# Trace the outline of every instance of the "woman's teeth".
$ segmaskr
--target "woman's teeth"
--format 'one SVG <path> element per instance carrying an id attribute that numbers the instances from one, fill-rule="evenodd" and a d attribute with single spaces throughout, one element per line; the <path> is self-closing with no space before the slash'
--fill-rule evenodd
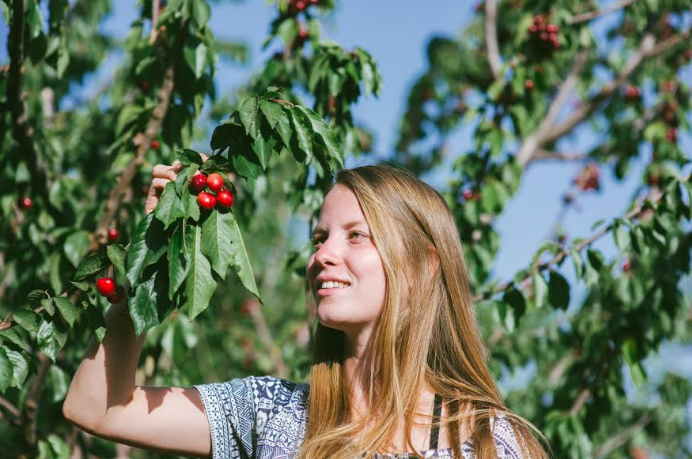
<path id="1" fill-rule="evenodd" d="M 344 288 L 348 286 L 350 284 L 345 283 L 328 281 L 322 283 L 321 286 L 322 289 L 340 288 Z"/>

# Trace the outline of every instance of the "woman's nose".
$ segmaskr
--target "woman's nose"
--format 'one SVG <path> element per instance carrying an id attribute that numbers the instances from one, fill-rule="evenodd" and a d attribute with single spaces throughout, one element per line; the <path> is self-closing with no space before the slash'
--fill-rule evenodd
<path id="1" fill-rule="evenodd" d="M 323 266 L 329 265 L 333 265 L 337 263 L 339 259 L 339 252 L 338 248 L 335 243 L 337 241 L 330 241 L 328 238 L 319 248 L 315 254 L 315 261 L 319 264 Z"/>

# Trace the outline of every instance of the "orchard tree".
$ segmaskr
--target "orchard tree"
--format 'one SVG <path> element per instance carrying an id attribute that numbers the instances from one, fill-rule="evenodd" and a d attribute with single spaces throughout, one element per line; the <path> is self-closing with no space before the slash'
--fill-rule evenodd
<path id="1" fill-rule="evenodd" d="M 0 94 L 0 235 L 0 449 L 16 456 L 68 457 L 72 454 L 155 456 L 89 437 L 61 419 L 61 402 L 90 337 L 105 338 L 104 313 L 110 302 L 125 296 L 137 333 L 148 335 L 136 384 L 183 385 L 263 373 L 299 380 L 308 378 L 310 329 L 314 319 L 302 276 L 310 247 L 306 244 L 292 251 L 287 225 L 306 235 L 326 189 L 347 155 L 368 154 L 372 137 L 353 117 L 352 108 L 362 96 L 378 95 L 382 80 L 373 57 L 362 48 L 348 49 L 321 39 L 321 18 L 336 6 L 329 0 L 279 0 L 266 44 L 281 49 L 231 95 L 217 95 L 214 80 L 219 58 L 242 62 L 248 51 L 242 44 L 218 41 L 207 24 L 214 3 L 201 0 L 142 1 L 124 43 L 104 35 L 97 25 L 112 7 L 109 1 L 3 0 L 9 61 L 1 67 Z M 441 166 L 446 137 L 465 122 L 474 125 L 474 148 L 455 157 L 448 200 L 456 216 L 470 268 L 480 317 L 494 362 L 513 370 L 534 361 L 538 372 L 523 392 L 508 394 L 508 403 L 545 432 L 557 457 L 626 457 L 627 451 L 655 451 L 675 457 L 689 428 L 679 416 L 692 391 L 689 382 L 670 376 L 661 388 L 659 407 L 628 404 L 623 387 L 623 364 L 638 384 L 647 385 L 642 361 L 666 340 L 680 340 L 689 329 L 689 303 L 678 284 L 690 269 L 690 183 L 681 170 L 688 161 L 678 142 L 689 126 L 689 87 L 677 76 L 690 61 L 689 1 L 618 2 L 601 11 L 596 3 L 491 1 L 479 5 L 476 18 L 459 39 L 433 38 L 428 47 L 429 67 L 411 88 L 394 159 L 420 175 Z M 512 279 L 500 284 L 488 279 L 500 241 L 492 223 L 518 189 L 524 168 L 549 159 L 584 163 L 563 200 L 568 209 L 582 194 L 597 191 L 605 168 L 621 179 L 627 176 L 629 161 L 654 151 L 630 210 L 594 225 L 593 233 L 569 240 L 557 232 Z M 179 160 L 186 168 L 166 189 L 155 212 L 142 215 L 153 164 Z M 73 88 L 99 69 L 107 53 L 116 50 L 125 55 L 113 77 L 88 98 L 74 97 Z M 562 150 L 563 140 L 585 125 L 601 143 L 573 157 Z M 568 308 L 572 289 L 563 272 L 569 265 L 589 292 L 580 305 Z M 592 245 L 602 237 L 613 237 L 620 253 L 610 260 Z M 607 13 L 621 18 L 610 30 L 594 30 L 593 20 Z"/>
<path id="2" fill-rule="evenodd" d="M 690 340 L 690 290 L 685 294 L 681 280 L 690 273 L 690 209 L 689 153 L 680 146 L 683 131 L 690 147 L 690 82 L 692 1 L 618 1 L 601 8 L 596 2 L 536 2 L 487 0 L 477 5 L 476 16 L 459 38 L 433 37 L 427 46 L 428 67 L 412 86 L 397 140 L 398 160 L 420 174 L 443 167 L 449 136 L 464 125 L 473 126 L 472 149 L 453 158 L 453 182 L 447 196 L 455 214 L 472 275 L 478 310 L 499 376 L 502 368 L 515 369 L 534 364 L 537 373 L 525 389 L 508 394 L 508 404 L 533 421 L 547 435 L 557 457 L 645 457 L 656 452 L 667 457 L 688 457 L 692 452 L 684 447 L 688 427 L 683 408 L 691 394 L 689 381 L 670 376 L 660 388 L 660 402 L 653 407 L 627 403 L 622 370 L 626 366 L 636 384 L 645 386 L 647 378 L 641 361 L 658 350 L 663 341 Z M 518 190 L 524 171 L 547 161 L 573 162 L 579 167 L 572 183 L 565 184 L 562 208 L 551 236 L 515 276 L 501 283 L 488 281 L 500 243 L 494 222 Z M 634 161 L 647 161 L 628 211 L 594 223 L 591 233 L 569 238 L 561 224 L 567 212 L 587 193 L 601 193 L 601 176 L 607 173 L 623 181 Z M 613 238 L 618 253 L 610 258 L 593 246 L 602 238 Z M 588 292 L 578 304 L 571 296 L 574 286 L 565 279 L 568 271 Z M 607 26 L 594 24 L 605 15 L 611 16 Z"/>

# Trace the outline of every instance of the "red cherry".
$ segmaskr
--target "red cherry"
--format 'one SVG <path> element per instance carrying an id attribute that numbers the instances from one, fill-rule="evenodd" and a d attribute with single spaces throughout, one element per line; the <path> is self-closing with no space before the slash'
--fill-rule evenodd
<path id="1" fill-rule="evenodd" d="M 220 208 L 229 209 L 233 206 L 234 201 L 234 197 L 231 192 L 226 190 L 221 190 L 216 196 L 217 202 Z"/>
<path id="2" fill-rule="evenodd" d="M 308 31 L 305 29 L 301 28 L 298 33 L 299 38 L 302 40 L 303 40 L 307 39 L 308 35 Z"/>
<path id="3" fill-rule="evenodd" d="M 666 135 L 666 140 L 671 143 L 672 143 L 676 142 L 677 138 L 677 132 L 676 128 L 672 127 L 667 130 Z"/>
<path id="4" fill-rule="evenodd" d="M 119 236 L 119 231 L 115 228 L 110 228 L 108 232 L 108 240 L 111 242 L 116 242 Z"/>
<path id="5" fill-rule="evenodd" d="M 138 85 L 141 90 L 146 93 L 147 92 L 150 90 L 150 85 L 147 81 L 141 80 L 138 83 Z"/>
<path id="6" fill-rule="evenodd" d="M 537 32 L 538 30 L 537 26 L 535 24 L 530 26 L 529 25 L 528 31 L 533 34 Z"/>
<path id="7" fill-rule="evenodd" d="M 300 0 L 296 2 L 296 8 L 298 11 L 302 11 L 306 9 L 307 6 L 305 2 Z"/>
<path id="8" fill-rule="evenodd" d="M 217 200 L 215 196 L 209 193 L 200 192 L 197 199 L 199 206 L 205 209 L 210 210 L 214 208 Z"/>
<path id="9" fill-rule="evenodd" d="M 201 192 L 206 188 L 207 184 L 207 176 L 201 173 L 200 174 L 194 175 L 190 181 L 189 186 L 190 189 L 193 194 L 197 194 Z"/>
<path id="10" fill-rule="evenodd" d="M 549 33 L 556 33 L 559 31 L 559 27 L 556 25 L 552 24 L 548 24 L 546 27 L 546 31 Z"/>
<path id="11" fill-rule="evenodd" d="M 549 34 L 546 32 L 542 32 L 540 35 L 540 39 L 544 41 L 547 41 L 549 37 Z"/>
<path id="12" fill-rule="evenodd" d="M 116 289 L 116 284 L 114 278 L 99 278 L 96 283 L 96 287 L 99 294 L 105 297 L 109 297 L 115 293 Z"/>
<path id="13" fill-rule="evenodd" d="M 469 199 L 471 199 L 473 195 L 473 192 L 469 189 L 467 189 L 463 191 L 463 197 L 468 200 Z"/>
<path id="14" fill-rule="evenodd" d="M 216 173 L 211 173 L 207 178 L 207 185 L 210 190 L 215 193 L 218 193 L 224 185 L 224 179 L 220 174 Z"/>
<path id="15" fill-rule="evenodd" d="M 630 271 L 631 267 L 630 261 L 629 260 L 625 260 L 622 264 L 622 271 L 626 273 Z"/>
<path id="16" fill-rule="evenodd" d="M 32 199 L 28 197 L 23 197 L 20 202 L 20 206 L 22 209 L 29 210 L 33 207 L 33 203 Z"/>
<path id="17" fill-rule="evenodd" d="M 110 303 L 114 304 L 122 302 L 125 297 L 125 290 L 123 286 L 117 286 L 116 290 L 115 291 L 112 295 L 108 296 L 107 299 Z"/>
<path id="18" fill-rule="evenodd" d="M 534 84 L 533 80 L 529 79 L 525 81 L 525 88 L 530 91 L 533 90 L 534 86 Z"/>
<path id="19" fill-rule="evenodd" d="M 543 17 L 540 15 L 538 15 L 533 18 L 535 24 L 541 24 L 543 21 Z"/>
<path id="20" fill-rule="evenodd" d="M 159 146 L 159 142 L 157 140 L 153 140 L 151 144 L 151 146 L 154 150 L 158 150 Z"/>

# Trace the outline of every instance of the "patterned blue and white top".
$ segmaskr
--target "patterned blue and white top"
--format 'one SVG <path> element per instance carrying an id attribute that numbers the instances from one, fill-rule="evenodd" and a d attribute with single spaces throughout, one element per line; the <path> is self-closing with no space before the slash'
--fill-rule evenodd
<path id="1" fill-rule="evenodd" d="M 296 457 L 306 431 L 307 405 L 309 385 L 295 383 L 271 377 L 248 377 L 241 379 L 234 379 L 228 382 L 199 385 L 194 386 L 200 393 L 210 425 L 213 459 L 245 458 L 256 459 L 286 459 Z M 519 445 L 509 422 L 501 417 L 497 417 L 492 424 L 495 444 L 499 459 L 523 459 Z M 419 453 L 426 458 L 452 458 L 452 448 L 423 451 Z M 475 459 L 471 439 L 462 444 L 463 459 Z M 377 454 L 376 459 L 403 459 L 414 456 L 408 454 Z"/>

